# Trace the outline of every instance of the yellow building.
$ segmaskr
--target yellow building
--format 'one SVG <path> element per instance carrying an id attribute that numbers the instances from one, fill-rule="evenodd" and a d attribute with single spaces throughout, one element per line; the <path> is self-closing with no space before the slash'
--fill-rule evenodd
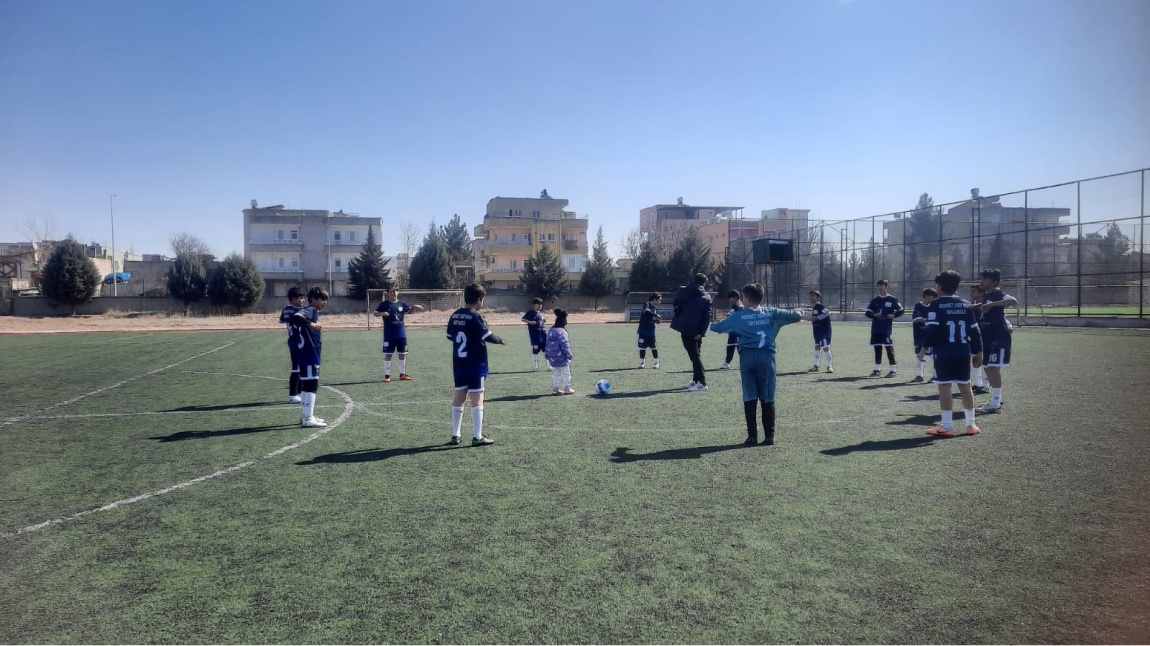
<path id="1" fill-rule="evenodd" d="M 496 197 L 489 200 L 483 222 L 474 228 L 473 252 L 475 279 L 490 289 L 522 289 L 519 278 L 528 259 L 545 243 L 557 254 L 566 271 L 570 287 L 577 285 L 588 263 L 588 222 L 586 217 L 567 210 L 568 200 L 551 198 L 544 190 L 540 198 L 512 198 Z"/>

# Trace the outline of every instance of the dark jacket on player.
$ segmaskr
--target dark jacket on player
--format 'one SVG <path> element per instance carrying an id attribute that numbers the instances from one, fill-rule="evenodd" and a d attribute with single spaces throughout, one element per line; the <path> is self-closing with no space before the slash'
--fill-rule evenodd
<path id="1" fill-rule="evenodd" d="M 680 286 L 673 301 L 674 313 L 670 327 L 686 336 L 705 336 L 712 317 L 712 304 L 711 297 L 705 291 L 703 287 L 696 284 L 685 286 Z"/>

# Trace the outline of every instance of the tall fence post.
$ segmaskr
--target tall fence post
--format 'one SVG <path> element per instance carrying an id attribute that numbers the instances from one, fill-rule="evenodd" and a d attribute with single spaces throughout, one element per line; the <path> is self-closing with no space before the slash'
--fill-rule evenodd
<path id="1" fill-rule="evenodd" d="M 1081 228 L 1082 224 L 1081 203 L 1081 181 L 1075 182 L 1077 198 L 1076 208 L 1077 216 L 1077 242 L 1076 246 L 1077 250 L 1076 266 L 1077 298 L 1076 308 L 1077 316 L 1081 317 L 1082 301 L 1082 242 L 1083 238 Z"/>
<path id="2" fill-rule="evenodd" d="M 1029 217 L 1028 205 L 1029 191 L 1025 191 L 1024 196 L 1024 256 L 1023 271 L 1024 275 L 1022 289 L 1023 287 L 1022 302 L 1022 312 L 1028 314 L 1028 306 L 1027 287 L 1029 284 Z"/>
<path id="3" fill-rule="evenodd" d="M 1146 249 L 1145 246 L 1146 230 L 1145 226 L 1146 222 L 1146 206 L 1145 202 L 1146 194 L 1146 173 L 1144 168 L 1140 175 L 1141 179 L 1140 196 L 1140 238 L 1139 271 L 1139 317 L 1144 317 L 1144 294 L 1146 287 L 1145 262 Z"/>

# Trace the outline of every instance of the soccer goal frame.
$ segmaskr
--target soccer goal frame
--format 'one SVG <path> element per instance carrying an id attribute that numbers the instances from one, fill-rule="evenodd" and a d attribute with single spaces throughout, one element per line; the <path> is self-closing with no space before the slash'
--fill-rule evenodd
<path id="1" fill-rule="evenodd" d="M 399 293 L 400 300 L 412 305 L 420 305 L 427 311 L 439 310 L 454 311 L 464 306 L 463 289 L 437 290 L 401 289 Z M 380 302 L 384 300 L 387 288 L 367 289 L 366 309 L 367 325 L 368 330 L 373 329 L 373 313 Z"/>

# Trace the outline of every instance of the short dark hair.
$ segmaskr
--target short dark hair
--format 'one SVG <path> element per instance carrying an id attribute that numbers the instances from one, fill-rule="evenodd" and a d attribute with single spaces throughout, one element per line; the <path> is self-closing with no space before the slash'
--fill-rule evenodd
<path id="1" fill-rule="evenodd" d="M 890 282 L 888 279 L 884 278 L 877 281 L 875 285 L 887 286 L 889 287 Z"/>
<path id="2" fill-rule="evenodd" d="M 749 301 L 753 303 L 761 303 L 765 296 L 765 289 L 763 285 L 758 283 L 751 283 L 743 286 L 742 291 L 743 296 Z"/>
<path id="3" fill-rule="evenodd" d="M 297 286 L 292 286 L 287 293 L 287 297 L 289 300 L 293 300 L 304 297 L 305 294 L 302 289 Z"/>
<path id="4" fill-rule="evenodd" d="M 329 294 L 322 286 L 314 286 L 308 291 L 307 296 L 308 301 L 316 300 L 329 301 Z"/>
<path id="5" fill-rule="evenodd" d="M 734 298 L 739 299 L 741 296 L 739 291 L 735 290 L 732 290 L 728 292 L 727 297 L 730 298 Z"/>
<path id="6" fill-rule="evenodd" d="M 539 297 L 535 297 L 531 300 L 532 305 L 539 304 L 543 304 L 543 299 Z"/>
<path id="7" fill-rule="evenodd" d="M 961 283 L 961 276 L 957 271 L 951 270 L 946 270 L 936 275 L 935 282 L 944 295 L 953 295 L 956 291 Z"/>
<path id="8" fill-rule="evenodd" d="M 980 272 L 980 278 L 992 280 L 997 285 L 1001 280 L 1001 271 L 996 268 L 991 268 L 989 269 L 985 269 Z"/>
<path id="9" fill-rule="evenodd" d="M 697 273 L 694 278 L 695 283 L 701 286 L 705 286 L 708 282 L 708 278 L 705 274 L 701 273 Z"/>
<path id="10" fill-rule="evenodd" d="M 566 310 L 559 308 L 555 308 L 553 312 L 555 316 L 555 321 L 553 326 L 563 328 L 567 325 L 568 319 L 568 313 Z"/>
<path id="11" fill-rule="evenodd" d="M 661 299 L 662 297 L 661 293 L 657 292 L 652 292 L 649 296 L 648 301 L 652 301 L 657 299 Z"/>
<path id="12" fill-rule="evenodd" d="M 922 293 L 923 296 L 929 296 L 936 299 L 939 295 L 936 289 L 930 288 L 925 288 Z"/>
<path id="13" fill-rule="evenodd" d="M 466 304 L 477 303 L 485 297 L 486 291 L 482 285 L 478 283 L 471 283 L 464 288 L 464 298 Z"/>
<path id="14" fill-rule="evenodd" d="M 820 299 L 821 299 L 822 295 L 818 290 L 811 290 L 808 295 L 813 295 Z"/>
<path id="15" fill-rule="evenodd" d="M 975 282 L 970 284 L 970 289 L 973 290 L 978 290 L 976 291 L 982 292 L 981 285 L 977 282 Z"/>

